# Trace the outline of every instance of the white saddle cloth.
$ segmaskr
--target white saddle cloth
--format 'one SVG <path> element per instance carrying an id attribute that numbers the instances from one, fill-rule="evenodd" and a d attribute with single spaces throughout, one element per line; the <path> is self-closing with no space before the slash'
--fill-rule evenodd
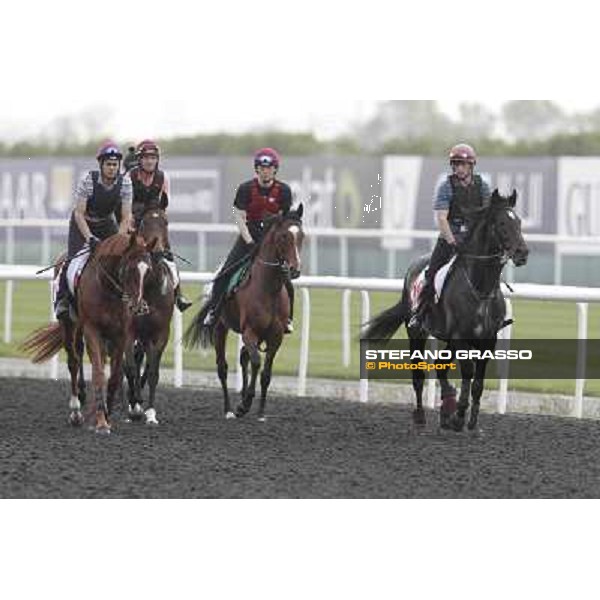
<path id="1" fill-rule="evenodd" d="M 176 265 L 175 265 L 174 261 L 170 261 L 166 259 L 164 259 L 164 261 L 167 265 L 171 274 L 174 288 L 177 288 L 180 282 L 180 280 Z"/>
<path id="2" fill-rule="evenodd" d="M 438 270 L 434 278 L 435 296 L 435 304 L 439 301 L 447 275 L 451 267 L 456 260 L 456 256 L 453 256 L 451 260 Z M 418 303 L 419 297 L 425 282 L 425 269 L 423 269 L 415 279 L 411 287 L 410 296 L 411 309 L 415 309 Z"/>
<path id="3" fill-rule="evenodd" d="M 70 293 L 74 296 L 79 278 L 88 260 L 90 255 L 88 247 L 86 243 L 78 255 L 70 261 L 67 271 L 67 281 Z"/>

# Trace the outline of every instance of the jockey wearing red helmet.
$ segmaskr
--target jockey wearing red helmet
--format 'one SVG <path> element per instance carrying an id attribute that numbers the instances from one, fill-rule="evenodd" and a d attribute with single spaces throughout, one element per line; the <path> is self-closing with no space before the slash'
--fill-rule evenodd
<path id="1" fill-rule="evenodd" d="M 145 210 L 149 207 L 156 206 L 166 211 L 169 202 L 170 184 L 167 173 L 158 168 L 161 153 L 159 145 L 151 139 L 145 139 L 136 146 L 137 165 L 132 168 L 129 173 L 132 182 L 133 194 L 132 210 L 135 229 L 139 227 Z M 181 312 L 187 310 L 192 304 L 182 293 L 180 285 L 175 288 L 175 303 Z M 180 280 L 178 271 L 171 251 L 168 247 L 164 254 L 163 259 L 174 275 L 175 279 Z"/>
<path id="2" fill-rule="evenodd" d="M 204 324 L 211 327 L 215 324 L 221 304 L 225 295 L 234 264 L 238 264 L 247 256 L 251 256 L 262 239 L 265 217 L 276 214 L 285 214 L 290 210 L 292 202 L 292 194 L 290 186 L 286 183 L 275 178 L 280 165 L 280 157 L 276 150 L 266 147 L 256 151 L 253 157 L 255 177 L 241 184 L 237 190 L 233 207 L 234 215 L 239 232 L 238 238 L 215 279 L 209 303 L 211 307 Z M 294 292 L 291 282 L 285 281 L 291 304 L 290 317 L 286 330 L 287 334 L 294 330 L 292 323 Z"/>
<path id="3" fill-rule="evenodd" d="M 72 258 L 82 250 L 86 244 L 92 252 L 98 242 L 118 232 L 127 233 L 132 226 L 131 215 L 132 188 L 130 178 L 120 173 L 122 154 L 118 146 L 115 142 L 109 140 L 102 143 L 96 154 L 99 170 L 90 170 L 78 184 L 75 193 L 76 204 L 70 218 L 68 240 L 68 257 Z M 69 314 L 69 301 L 66 276 L 68 262 L 64 262 L 60 275 L 55 307 L 57 318 L 66 318 Z"/>
<path id="4" fill-rule="evenodd" d="M 425 274 L 425 284 L 420 295 L 419 304 L 408 325 L 408 327 L 424 329 L 425 318 L 432 306 L 435 294 L 434 279 L 436 272 L 451 259 L 468 233 L 467 217 L 469 213 L 489 203 L 491 192 L 489 185 L 474 171 L 477 160 L 476 152 L 469 144 L 459 143 L 449 151 L 449 162 L 453 173 L 442 181 L 436 191 L 433 207 L 440 234 L 430 259 L 429 265 Z"/>

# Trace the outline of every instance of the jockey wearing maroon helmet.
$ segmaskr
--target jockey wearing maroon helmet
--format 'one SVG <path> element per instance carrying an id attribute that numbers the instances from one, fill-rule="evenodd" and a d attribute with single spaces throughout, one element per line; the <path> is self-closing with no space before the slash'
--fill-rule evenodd
<path id="1" fill-rule="evenodd" d="M 96 154 L 99 170 L 90 170 L 79 183 L 75 192 L 76 205 L 71 214 L 68 238 L 68 258 L 73 258 L 87 245 L 91 253 L 99 241 L 119 232 L 127 233 L 132 226 L 131 213 L 132 188 L 130 178 L 120 173 L 122 154 L 116 142 L 109 140 L 102 143 Z M 57 318 L 67 318 L 69 313 L 69 301 L 66 276 L 68 262 L 64 262 L 61 271 L 55 306 Z M 117 224 L 120 216 L 120 225 Z"/>
<path id="2" fill-rule="evenodd" d="M 293 200 L 290 185 L 275 178 L 281 162 L 280 157 L 276 150 L 266 147 L 256 151 L 253 158 L 255 174 L 254 178 L 241 184 L 237 190 L 233 210 L 239 234 L 235 244 L 218 273 L 213 285 L 211 297 L 208 302 L 211 308 L 204 322 L 205 326 L 212 327 L 215 323 L 231 277 L 240 263 L 248 256 L 252 256 L 262 238 L 265 218 L 271 215 L 288 213 Z M 291 304 L 289 321 L 286 328 L 286 333 L 291 333 L 294 329 L 292 324 L 294 292 L 292 283 L 286 279 L 286 287 Z"/>
<path id="3" fill-rule="evenodd" d="M 133 196 L 132 209 L 135 227 L 139 228 L 144 211 L 151 206 L 157 206 L 166 211 L 169 201 L 170 183 L 166 172 L 158 168 L 161 153 L 159 145 L 153 140 L 145 139 L 136 146 L 137 165 L 131 169 L 130 174 L 133 190 Z M 192 304 L 182 293 L 181 286 L 177 285 L 175 289 L 175 302 L 178 309 L 182 312 L 188 309 Z M 175 279 L 180 281 L 179 273 L 170 248 L 167 248 L 163 255 L 163 260 L 171 270 Z"/>
<path id="4" fill-rule="evenodd" d="M 419 304 L 408 325 L 410 328 L 424 329 L 425 319 L 432 306 L 435 295 L 434 278 L 437 271 L 450 260 L 466 237 L 468 230 L 466 219 L 469 213 L 487 204 L 491 196 L 490 186 L 474 171 L 477 160 L 476 151 L 469 144 L 461 143 L 452 147 L 449 153 L 449 161 L 452 172 L 438 187 L 435 195 L 434 210 L 440 233 L 425 274 L 425 284 L 420 294 Z"/>

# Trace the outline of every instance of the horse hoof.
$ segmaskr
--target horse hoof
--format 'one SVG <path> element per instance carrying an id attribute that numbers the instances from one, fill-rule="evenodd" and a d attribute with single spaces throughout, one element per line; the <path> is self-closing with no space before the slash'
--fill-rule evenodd
<path id="1" fill-rule="evenodd" d="M 75 410 L 70 413 L 69 418 L 69 422 L 71 426 L 75 427 L 79 427 L 83 425 L 84 423 L 84 419 L 83 415 L 81 411 Z"/>
<path id="2" fill-rule="evenodd" d="M 146 424 L 149 425 L 158 425 L 158 421 L 156 417 L 156 413 L 155 409 L 151 408 L 146 410 L 145 414 L 146 418 Z"/>
<path id="3" fill-rule="evenodd" d="M 426 425 L 426 421 L 425 412 L 421 409 L 415 409 L 413 412 L 413 421 L 414 425 L 420 426 L 424 426 Z"/>
<path id="4" fill-rule="evenodd" d="M 129 411 L 129 416 L 132 421 L 140 421 L 142 420 L 144 416 L 144 412 L 140 404 L 136 403 L 132 408 L 130 404 Z"/>
<path id="5" fill-rule="evenodd" d="M 102 426 L 96 426 L 95 431 L 96 434 L 101 435 L 107 435 L 111 433 L 111 429 L 109 425 L 104 425 Z"/>
<path id="6" fill-rule="evenodd" d="M 246 415 L 247 411 L 247 410 L 241 407 L 237 407 L 235 411 L 235 416 L 236 418 L 240 418 Z"/>
<path id="7" fill-rule="evenodd" d="M 476 438 L 480 438 L 484 437 L 483 434 L 483 430 L 476 425 L 475 424 L 472 428 L 469 423 L 468 429 L 470 437 Z"/>
<path id="8" fill-rule="evenodd" d="M 262 422 L 262 423 L 266 422 L 266 416 L 260 416 L 257 418 L 258 422 Z"/>
<path id="9" fill-rule="evenodd" d="M 439 428 L 443 430 L 448 430 L 452 429 L 451 416 L 451 414 L 448 414 L 444 412 L 440 412 Z"/>
<path id="10" fill-rule="evenodd" d="M 461 432 L 464 428 L 465 423 L 463 418 L 458 417 L 454 415 L 451 420 L 451 426 L 453 430 L 457 432 Z"/>
<path id="11" fill-rule="evenodd" d="M 231 411 L 228 411 L 225 415 L 225 419 L 228 420 L 236 419 L 236 415 Z"/>

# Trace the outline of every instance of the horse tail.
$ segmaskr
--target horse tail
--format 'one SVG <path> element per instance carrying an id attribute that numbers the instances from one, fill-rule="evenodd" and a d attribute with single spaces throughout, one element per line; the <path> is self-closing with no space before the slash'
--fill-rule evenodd
<path id="1" fill-rule="evenodd" d="M 63 330 L 62 325 L 58 322 L 53 322 L 34 331 L 25 339 L 19 347 L 19 349 L 30 355 L 33 363 L 40 363 L 46 361 L 60 351 L 64 344 Z"/>
<path id="2" fill-rule="evenodd" d="M 364 328 L 361 337 L 364 339 L 387 339 L 391 338 L 404 322 L 408 320 L 410 312 L 402 297 L 398 303 L 382 312 L 371 320 L 364 324 Z"/>
<path id="3" fill-rule="evenodd" d="M 184 335 L 184 342 L 187 348 L 200 346 L 204 348 L 207 348 L 213 345 L 213 327 L 204 324 L 205 319 L 211 307 L 210 302 L 206 302 L 194 318 L 186 331 Z"/>

